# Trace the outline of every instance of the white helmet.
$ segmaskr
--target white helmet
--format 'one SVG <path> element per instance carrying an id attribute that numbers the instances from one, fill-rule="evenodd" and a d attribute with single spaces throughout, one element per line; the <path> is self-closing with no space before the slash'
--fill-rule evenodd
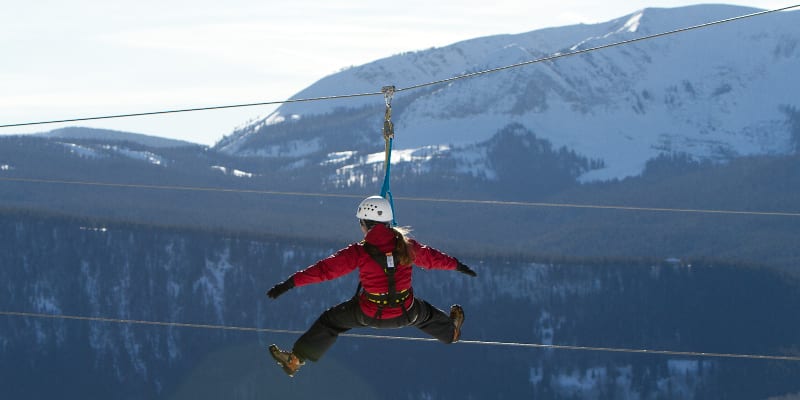
<path id="1" fill-rule="evenodd" d="M 390 202 L 386 199 L 380 196 L 370 196 L 362 201 L 359 205 L 356 215 L 358 219 L 380 222 L 390 222 L 394 219 Z"/>

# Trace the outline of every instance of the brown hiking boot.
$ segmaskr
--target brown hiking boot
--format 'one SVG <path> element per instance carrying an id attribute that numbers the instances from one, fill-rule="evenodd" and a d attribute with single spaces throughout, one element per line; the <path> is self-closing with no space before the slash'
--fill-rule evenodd
<path id="1" fill-rule="evenodd" d="M 454 326 L 454 332 L 452 344 L 456 342 L 460 339 L 461 329 L 465 317 L 464 312 L 461 306 L 456 304 L 451 306 L 450 313 L 450 317 L 453 322 Z"/>
<path id="2" fill-rule="evenodd" d="M 292 377 L 305 363 L 291 352 L 280 350 L 275 344 L 269 345 L 269 351 L 272 356 L 282 368 L 286 374 Z"/>

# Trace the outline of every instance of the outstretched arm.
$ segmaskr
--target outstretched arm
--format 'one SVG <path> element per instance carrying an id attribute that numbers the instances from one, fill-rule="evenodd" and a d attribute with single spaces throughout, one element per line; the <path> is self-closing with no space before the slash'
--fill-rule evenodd
<path id="1" fill-rule="evenodd" d="M 431 269 L 455 270 L 473 277 L 478 276 L 475 272 L 457 259 L 431 247 L 423 245 L 411 239 L 410 243 L 413 247 L 414 253 L 414 263 L 422 268 Z"/>
<path id="2" fill-rule="evenodd" d="M 297 272 L 284 281 L 276 285 L 267 292 L 267 296 L 274 299 L 293 288 L 334 279 L 347 274 L 357 268 L 358 264 L 358 245 L 354 244 L 337 252 L 329 257 L 319 261 L 305 269 Z"/>

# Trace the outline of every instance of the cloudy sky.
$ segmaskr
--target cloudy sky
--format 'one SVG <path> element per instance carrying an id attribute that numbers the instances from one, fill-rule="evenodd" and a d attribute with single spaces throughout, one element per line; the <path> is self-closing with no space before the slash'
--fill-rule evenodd
<path id="1" fill-rule="evenodd" d="M 675 7 L 699 3 L 681 0 L 609 0 L 604 2 L 575 0 L 536 2 L 529 0 L 406 0 L 402 2 L 355 0 L 320 1 L 172 0 L 103 1 L 99 0 L 0 0 L 0 125 L 74 118 L 284 100 L 321 78 L 345 68 L 404 52 L 444 46 L 458 41 L 495 34 L 520 33 L 537 29 L 580 23 L 604 22 L 648 7 Z M 0 134 L 30 133 L 77 125 L 129 131 L 211 145 L 238 126 L 274 111 L 275 106 L 264 106 L 74 123 L 0 128 Z M 796 1 L 755 0 L 732 3 L 770 10 L 793 5 Z M 331 95 L 350 93 L 346 87 Z"/>

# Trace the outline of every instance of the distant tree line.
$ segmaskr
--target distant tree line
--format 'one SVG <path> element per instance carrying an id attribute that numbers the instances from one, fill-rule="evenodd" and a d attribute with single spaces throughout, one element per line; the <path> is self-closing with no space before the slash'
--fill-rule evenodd
<path id="1" fill-rule="evenodd" d="M 405 201 L 401 197 L 414 197 L 675 208 L 680 209 L 800 212 L 800 156 L 743 157 L 712 165 L 681 154 L 666 155 L 650 161 L 641 177 L 579 185 L 575 175 L 592 168 L 594 162 L 564 150 L 558 150 L 520 127 L 511 126 L 493 139 L 488 148 L 489 162 L 498 172 L 495 179 L 456 172 L 456 160 L 446 155 L 436 156 L 421 170 L 411 164 L 397 164 L 393 169 L 392 186 L 399 223 L 413 225 L 421 237 L 456 251 L 553 257 L 648 258 L 711 258 L 764 264 L 797 271 L 800 264 L 800 230 L 792 216 L 761 216 L 668 212 L 648 212 Z M 147 164 L 104 149 L 100 143 L 76 142 L 105 156 L 92 159 L 75 155 L 72 148 L 48 139 L 9 137 L 0 139 L 0 163 L 11 166 L 0 177 L 209 189 L 185 190 L 57 183 L 0 181 L 0 208 L 39 211 L 96 219 L 303 238 L 346 241 L 359 234 L 351 213 L 359 197 L 379 192 L 383 171 L 372 171 L 365 186 L 337 187 L 322 184 L 336 167 L 316 163 L 304 168 L 286 169 L 285 159 L 228 156 L 199 146 L 158 150 L 168 165 Z M 244 179 L 211 168 L 214 164 L 255 174 Z M 348 194 L 354 197 L 318 197 L 314 193 Z M 308 196 L 276 194 L 270 192 L 312 193 Z M 126 145 L 133 150 L 150 151 L 146 146 Z"/>

